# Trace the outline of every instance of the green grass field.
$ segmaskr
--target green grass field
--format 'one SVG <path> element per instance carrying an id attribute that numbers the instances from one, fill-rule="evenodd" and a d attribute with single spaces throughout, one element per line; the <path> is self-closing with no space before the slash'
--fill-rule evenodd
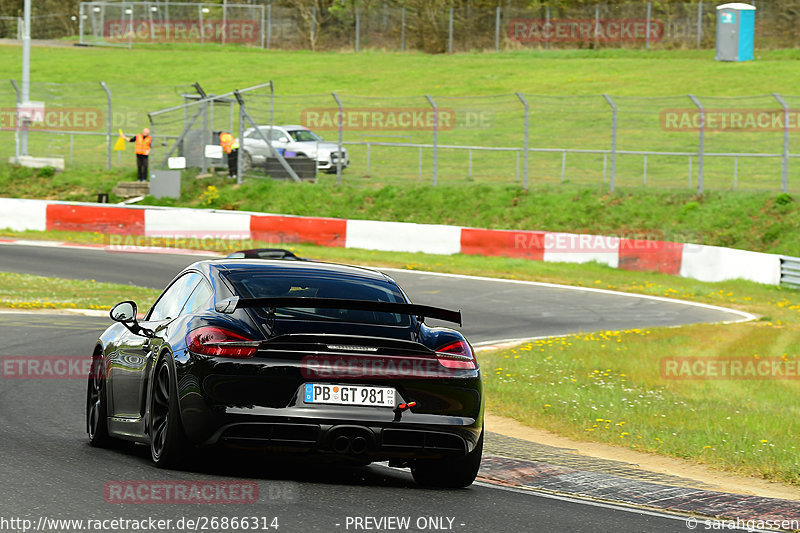
<path id="1" fill-rule="evenodd" d="M 777 101 L 769 93 L 796 94 L 796 68 L 800 50 L 760 51 L 756 61 L 740 64 L 713 62 L 713 51 L 569 50 L 437 55 L 385 53 L 284 52 L 185 45 L 121 49 L 55 47 L 34 49 L 32 63 L 33 96 L 54 105 L 105 110 L 105 97 L 97 81 L 105 80 L 113 92 L 115 124 L 130 133 L 145 126 L 147 112 L 182 103 L 178 93 L 192 90 L 187 86 L 198 80 L 209 92 L 220 93 L 273 80 L 276 87 L 275 122 L 301 123 L 304 110 L 335 107 L 330 92 L 340 93 L 346 109 L 428 109 L 424 94 L 432 94 L 441 108 L 456 113 L 456 127 L 440 131 L 439 144 L 521 148 L 523 144 L 523 109 L 514 92 L 527 94 L 531 107 L 531 148 L 608 150 L 610 146 L 611 112 L 601 93 L 614 94 L 619 108 L 618 150 L 696 151 L 697 133 L 665 131 L 661 123 L 662 110 L 693 110 L 688 93 L 701 95 L 708 109 L 779 109 Z M 467 185 L 473 181 L 508 183 L 520 182 L 523 173 L 517 152 L 473 152 L 471 170 L 468 150 L 441 149 L 439 155 L 439 179 Z M 368 158 L 364 145 L 351 145 L 353 166 L 345 172 L 345 179 L 355 184 L 404 183 L 420 179 L 418 149 L 373 146 Z M 741 189 L 778 190 L 782 165 L 779 158 L 741 159 L 707 157 L 705 163 L 705 187 L 715 190 L 733 189 L 736 166 L 736 186 Z M 35 133 L 30 135 L 33 150 L 42 155 L 59 155 L 79 165 L 99 166 L 105 163 L 105 137 L 74 137 Z M 747 132 L 709 132 L 706 137 L 706 152 L 751 152 L 779 154 L 782 148 L 781 131 Z M 689 164 L 686 156 L 649 156 L 646 187 L 690 188 Z M 602 184 L 604 163 L 602 154 L 568 154 L 563 177 L 573 183 Z M 406 141 L 425 144 L 433 142 L 430 130 L 362 129 L 347 130 L 344 141 Z M 562 176 L 562 153 L 532 153 L 529 164 L 532 183 L 560 183 Z M 640 155 L 618 155 L 616 180 L 619 186 L 644 187 L 644 158 Z M 0 48 L 0 77 L 19 78 L 20 48 L 4 46 Z M 257 122 L 270 122 L 264 92 L 251 96 L 248 103 Z M 180 112 L 155 125 L 155 133 L 177 134 L 184 116 Z M 422 181 L 429 181 L 432 173 L 432 151 L 422 151 Z M 228 129 L 229 115 L 224 109 L 213 116 L 214 129 Z M 13 90 L 9 84 L 0 94 L 3 107 L 13 107 Z M 792 135 L 791 150 L 800 154 L 800 136 Z M 790 165 L 790 186 L 794 189 L 799 173 Z M 156 146 L 154 157 L 162 158 L 167 147 Z M 694 157 L 692 185 L 696 185 L 698 161 Z M 789 97 L 786 102 L 797 108 L 800 97 Z M 123 164 L 129 167 L 132 156 L 126 152 Z M 757 98 L 739 99 L 742 95 L 765 95 Z M 334 131 L 322 130 L 323 135 L 334 138 Z M 68 84 L 54 88 L 42 82 Z M 11 143 L 10 131 L 0 136 Z"/>
<path id="2" fill-rule="evenodd" d="M 93 280 L 72 280 L 6 272 L 0 272 L 0 307 L 23 310 L 44 309 L 83 309 L 110 310 L 112 306 L 121 301 L 131 299 L 136 301 L 146 310 L 161 292 L 157 290 L 112 283 L 97 282 Z"/>

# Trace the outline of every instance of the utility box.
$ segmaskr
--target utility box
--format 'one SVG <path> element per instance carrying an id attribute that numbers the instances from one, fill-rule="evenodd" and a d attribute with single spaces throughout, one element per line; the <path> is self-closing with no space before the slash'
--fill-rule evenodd
<path id="1" fill-rule="evenodd" d="M 305 157 L 286 157 L 285 160 L 290 167 L 297 175 L 301 179 L 312 179 L 316 178 L 317 160 Z M 264 166 L 265 173 L 273 178 L 288 178 L 289 175 L 280 163 L 277 158 L 266 158 Z"/>
<path id="2" fill-rule="evenodd" d="M 149 193 L 156 198 L 179 198 L 181 193 L 181 172 L 178 170 L 156 170 L 151 173 Z"/>
<path id="3" fill-rule="evenodd" d="M 715 61 L 747 61 L 753 59 L 754 41 L 755 7 L 751 5 L 742 3 L 730 3 L 717 6 L 716 52 Z"/>

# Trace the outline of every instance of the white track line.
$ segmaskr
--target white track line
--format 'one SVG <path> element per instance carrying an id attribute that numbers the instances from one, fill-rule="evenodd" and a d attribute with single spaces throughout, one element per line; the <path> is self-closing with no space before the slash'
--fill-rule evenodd
<path id="1" fill-rule="evenodd" d="M 773 533 L 778 530 L 751 529 L 746 527 L 734 527 L 735 519 L 716 518 L 703 515 L 681 514 L 677 511 L 661 511 L 655 510 L 651 507 L 640 507 L 623 503 L 609 503 L 581 497 L 564 495 L 530 487 L 514 487 L 503 485 L 496 485 L 491 483 L 476 481 L 474 485 L 513 492 L 528 494 L 534 494 L 541 497 L 573 503 L 616 510 L 632 513 L 671 519 L 683 522 L 688 532 L 692 529 L 685 524 L 694 518 L 696 530 L 708 530 L 704 521 L 709 520 L 713 524 L 724 524 L 729 527 L 718 527 L 717 530 L 734 531 L 744 531 L 760 533 Z"/>

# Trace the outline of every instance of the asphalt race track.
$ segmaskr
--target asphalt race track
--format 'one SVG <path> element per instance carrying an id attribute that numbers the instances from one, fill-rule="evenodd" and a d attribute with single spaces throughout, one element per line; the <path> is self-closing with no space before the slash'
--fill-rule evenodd
<path id="1" fill-rule="evenodd" d="M 159 470 L 150 465 L 149 452 L 144 446 L 125 446 L 112 451 L 89 448 L 84 431 L 85 379 L 1 379 L 0 392 L 0 531 L 22 531 L 19 523 L 3 522 L 14 518 L 31 520 L 34 529 L 41 519 L 153 519 L 173 520 L 164 531 L 196 531 L 175 524 L 179 518 L 264 517 L 269 526 L 277 516 L 280 531 L 299 532 L 375 531 L 552 532 L 686 532 L 684 519 L 506 489 L 481 483 L 464 490 L 434 490 L 417 488 L 408 472 L 379 465 L 343 468 L 319 462 L 274 460 L 255 454 L 206 452 L 198 456 L 195 467 L 188 470 Z M 475 342 L 573 332 L 741 319 L 736 314 L 678 303 L 534 285 L 512 284 L 391 271 L 415 302 L 461 308 L 465 317 L 464 330 Z M 186 256 L 107 253 L 103 251 L 0 245 L 0 271 L 30 272 L 36 274 L 127 283 L 163 288 L 181 268 L 197 259 Z M 111 322 L 105 318 L 38 314 L 0 313 L 0 356 L 88 355 L 98 334 Z M 258 483 L 258 501 L 250 504 L 118 504 L 105 501 L 106 483 L 126 480 L 169 481 L 246 480 Z M 410 517 L 409 529 L 377 528 L 375 522 L 355 522 L 355 517 Z M 42 527 L 46 531 L 99 531 L 81 523 L 66 527 Z M 208 527 L 207 531 L 243 531 L 239 528 Z"/>
<path id="2" fill-rule="evenodd" d="M 474 344 L 494 340 L 605 330 L 612 330 L 734 320 L 741 320 L 740 314 L 675 302 L 633 297 L 610 292 L 579 290 L 567 288 L 436 275 L 400 270 L 387 271 L 416 303 L 461 309 L 464 322 L 463 330 Z M 89 279 L 163 289 L 182 268 L 204 257 L 180 255 L 108 252 L 102 249 L 1 245 L 0 250 L 0 271 L 23 272 L 39 275 L 78 279 Z"/>

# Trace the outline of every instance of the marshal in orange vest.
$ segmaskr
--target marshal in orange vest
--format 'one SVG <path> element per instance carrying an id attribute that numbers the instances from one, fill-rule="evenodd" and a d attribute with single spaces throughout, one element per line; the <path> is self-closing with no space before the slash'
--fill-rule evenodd
<path id="1" fill-rule="evenodd" d="M 135 153 L 141 155 L 149 155 L 151 148 L 151 138 L 149 135 L 137 134 L 135 138 Z"/>

